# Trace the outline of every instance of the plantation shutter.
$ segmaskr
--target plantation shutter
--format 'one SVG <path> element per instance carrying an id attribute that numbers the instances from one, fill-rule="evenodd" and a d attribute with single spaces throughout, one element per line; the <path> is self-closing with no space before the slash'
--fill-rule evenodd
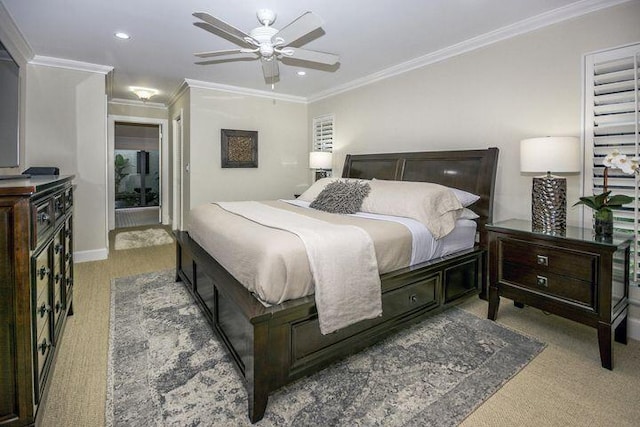
<path id="1" fill-rule="evenodd" d="M 585 162 L 585 182 L 585 194 L 591 186 L 594 195 L 602 192 L 604 185 L 602 160 L 608 154 L 615 150 L 630 157 L 640 157 L 639 132 L 639 91 L 638 87 L 640 50 L 640 44 L 596 53 L 585 56 L 586 71 L 585 76 L 585 159 L 592 159 L 592 162 Z M 617 169 L 609 169 L 608 189 L 614 194 L 624 194 L 634 198 L 636 202 L 614 210 L 614 232 L 635 233 L 635 244 L 632 248 L 631 277 L 633 282 L 640 283 L 640 271 L 638 247 L 639 228 L 638 182 L 635 175 L 628 175 Z"/>
<path id="2" fill-rule="evenodd" d="M 325 115 L 327 116 L 318 117 L 313 119 L 313 151 L 325 151 L 332 152 L 333 147 L 334 129 L 334 115 Z"/>

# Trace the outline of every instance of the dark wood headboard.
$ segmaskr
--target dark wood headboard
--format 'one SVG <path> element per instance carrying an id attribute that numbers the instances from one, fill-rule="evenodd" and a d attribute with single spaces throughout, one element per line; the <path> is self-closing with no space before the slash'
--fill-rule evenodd
<path id="1" fill-rule="evenodd" d="M 494 192 L 499 148 L 489 148 L 482 150 L 436 151 L 426 152 L 388 153 L 353 155 L 347 155 L 342 174 L 344 178 L 379 179 L 427 182 L 431 182 L 463 190 L 479 195 L 480 199 L 476 203 L 469 207 L 481 217 L 477 220 L 481 246 L 486 247 L 486 234 L 484 225 L 493 221 L 493 210 Z"/>

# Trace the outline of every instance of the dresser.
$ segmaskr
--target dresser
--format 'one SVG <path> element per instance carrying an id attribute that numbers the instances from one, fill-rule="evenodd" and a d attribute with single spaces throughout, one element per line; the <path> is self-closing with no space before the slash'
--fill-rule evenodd
<path id="1" fill-rule="evenodd" d="M 496 320 L 501 296 L 511 299 L 519 307 L 529 305 L 592 327 L 597 329 L 601 363 L 604 368 L 613 369 L 613 339 L 626 345 L 627 335 L 629 269 L 629 256 L 633 235 L 617 235 L 607 238 L 596 237 L 591 229 L 568 227 L 564 235 L 553 235 L 532 231 L 531 222 L 522 220 L 509 220 L 487 226 L 489 242 L 489 271 L 490 281 L 488 319 Z"/>
<path id="2" fill-rule="evenodd" d="M 67 317 L 73 314 L 73 201 L 72 176 L 35 176 L 29 179 L 0 180 L 0 426 L 19 426 L 35 424 L 40 404 L 48 391 L 48 379 L 51 375 Z"/>

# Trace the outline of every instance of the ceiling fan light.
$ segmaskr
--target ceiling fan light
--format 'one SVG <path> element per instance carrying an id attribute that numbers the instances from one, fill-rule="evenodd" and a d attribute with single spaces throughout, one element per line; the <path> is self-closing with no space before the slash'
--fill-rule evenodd
<path id="1" fill-rule="evenodd" d="M 277 16 L 276 13 L 269 9 L 259 9 L 256 14 L 257 17 L 259 22 L 267 26 L 272 24 L 275 20 Z"/>
<path id="2" fill-rule="evenodd" d="M 297 71 L 297 75 L 300 76 L 305 76 L 306 74 L 306 72 L 301 70 L 299 71 Z"/>
<path id="3" fill-rule="evenodd" d="M 131 38 L 130 35 L 124 32 L 116 32 L 114 33 L 114 37 L 115 37 L 122 40 L 128 40 Z"/>

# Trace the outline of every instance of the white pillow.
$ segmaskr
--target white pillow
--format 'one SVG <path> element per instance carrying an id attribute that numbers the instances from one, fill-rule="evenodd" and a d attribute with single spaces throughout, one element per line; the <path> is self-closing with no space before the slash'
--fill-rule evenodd
<path id="1" fill-rule="evenodd" d="M 462 205 L 463 207 L 467 207 L 471 205 L 481 198 L 479 197 L 481 196 L 461 190 L 455 188 L 449 187 L 454 193 Z"/>
<path id="2" fill-rule="evenodd" d="M 463 207 L 452 191 L 447 187 L 438 184 L 421 182 L 379 180 L 375 179 L 370 182 L 371 191 L 364 200 L 361 208 L 362 212 L 409 217 L 417 220 L 424 224 L 436 239 L 443 237 L 452 230 Z"/>
<path id="3" fill-rule="evenodd" d="M 463 208 L 458 219 L 464 219 L 473 220 L 479 218 L 480 216 L 470 209 L 466 208 Z"/>

